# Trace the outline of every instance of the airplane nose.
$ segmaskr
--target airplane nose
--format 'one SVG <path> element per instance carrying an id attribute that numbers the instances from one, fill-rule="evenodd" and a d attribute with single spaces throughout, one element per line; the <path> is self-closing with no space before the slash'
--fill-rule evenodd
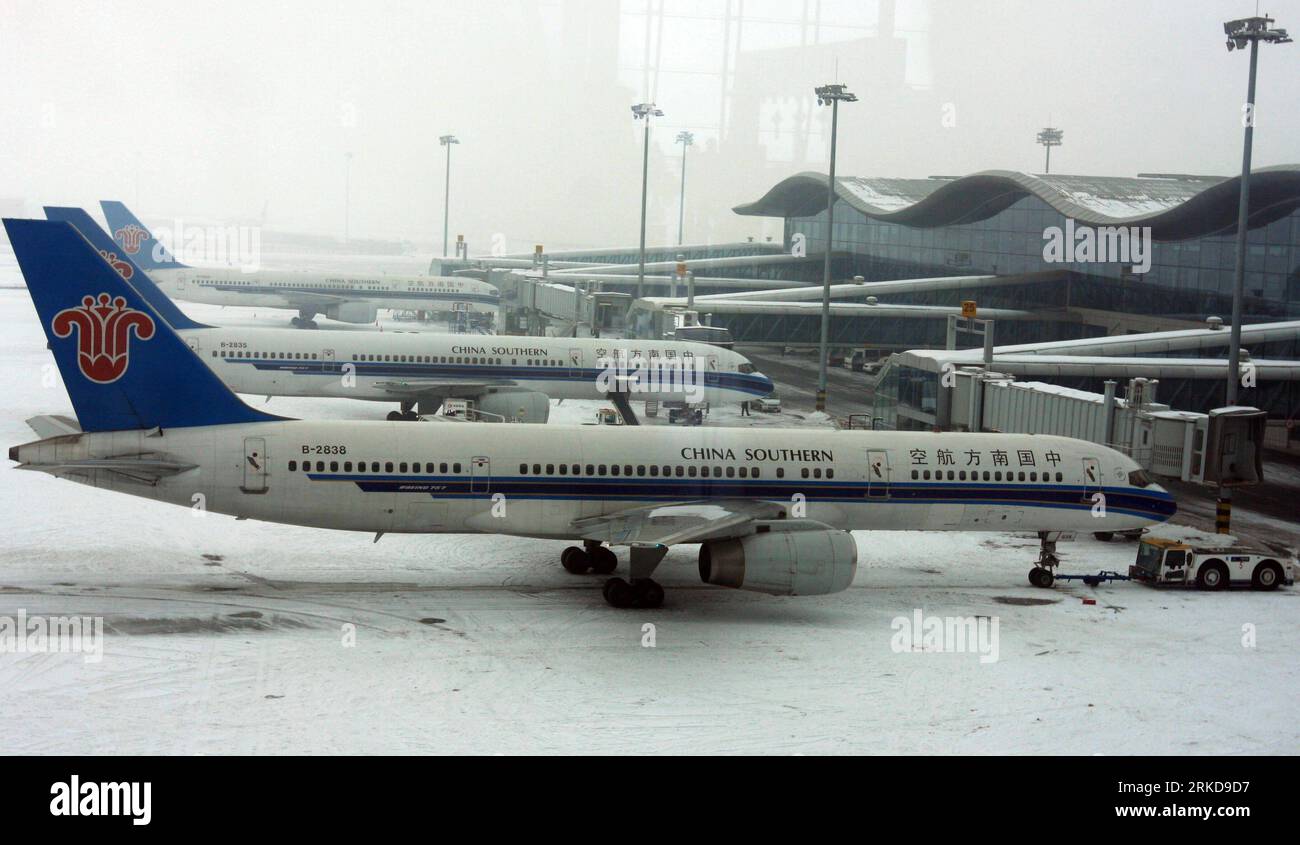
<path id="1" fill-rule="evenodd" d="M 753 376 L 767 391 L 762 395 L 770 395 L 775 388 L 774 382 L 763 373 L 756 371 Z"/>

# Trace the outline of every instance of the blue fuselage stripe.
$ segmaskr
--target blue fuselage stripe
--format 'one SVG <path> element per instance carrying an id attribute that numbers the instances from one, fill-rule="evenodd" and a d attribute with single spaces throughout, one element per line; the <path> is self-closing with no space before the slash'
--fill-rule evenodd
<path id="1" fill-rule="evenodd" d="M 948 504 L 1088 510 L 1094 508 L 1093 495 L 1103 492 L 1107 511 L 1162 520 L 1173 515 L 1177 507 L 1169 494 L 1122 488 L 1086 488 L 1075 485 L 1039 484 L 930 484 L 896 483 L 889 486 L 888 495 L 880 495 L 880 484 L 873 489 L 865 482 L 814 481 L 801 479 L 754 479 L 545 476 L 449 476 L 348 474 L 306 472 L 313 481 L 350 482 L 366 493 L 427 493 L 436 498 L 459 499 L 485 497 L 496 494 L 522 500 L 656 500 L 679 501 L 718 499 L 747 499 L 789 501 L 794 494 L 802 494 L 811 503 Z"/>

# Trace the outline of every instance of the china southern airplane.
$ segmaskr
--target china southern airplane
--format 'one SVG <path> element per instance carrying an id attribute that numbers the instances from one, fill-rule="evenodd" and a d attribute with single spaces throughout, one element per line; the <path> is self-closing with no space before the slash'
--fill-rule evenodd
<path id="1" fill-rule="evenodd" d="M 473 399 L 479 419 L 545 423 L 549 417 L 550 399 L 602 399 L 617 391 L 637 400 L 721 404 L 735 404 L 771 394 L 774 384 L 741 354 L 704 343 L 615 339 L 518 337 L 397 332 L 340 332 L 310 333 L 287 329 L 209 327 L 188 318 L 81 208 L 45 207 L 46 218 L 71 223 L 233 391 L 252 395 L 337 397 L 399 403 L 401 410 L 389 413 L 388 420 L 414 420 L 420 414 L 434 414 L 447 399 Z"/>
<path id="2" fill-rule="evenodd" d="M 440 312 L 464 311 L 497 315 L 500 294 L 494 286 L 475 279 L 456 277 L 365 275 L 308 271 L 259 270 L 249 273 L 237 268 L 198 268 L 178 262 L 142 223 L 119 201 L 101 201 L 108 228 L 122 251 L 150 274 L 169 296 L 182 300 L 227 306 L 249 306 L 294 309 L 299 314 L 290 321 L 297 328 L 317 328 L 314 318 L 318 313 L 336 321 L 359 324 L 375 322 L 378 308 Z"/>
<path id="3" fill-rule="evenodd" d="M 611 574 L 619 564 L 609 545 L 630 547 L 629 579 L 607 579 L 603 597 L 615 607 L 658 607 L 665 594 L 651 576 L 671 545 L 700 543 L 699 572 L 706 583 L 780 595 L 823 595 L 845 590 L 855 576 L 859 550 L 849 530 L 1038 531 L 1043 542 L 1034 583 L 1050 586 L 1056 531 L 1134 531 L 1172 516 L 1174 500 L 1128 456 L 1092 443 L 1051 436 L 900 432 L 550 426 L 520 428 L 284 419 L 248 407 L 231 392 L 157 313 L 68 223 L 5 219 L 5 226 L 78 418 L 40 417 L 30 423 L 45 438 L 9 449 L 17 468 L 41 471 L 96 487 L 243 518 L 364 532 L 487 533 L 580 541 L 560 557 L 567 571 Z"/>

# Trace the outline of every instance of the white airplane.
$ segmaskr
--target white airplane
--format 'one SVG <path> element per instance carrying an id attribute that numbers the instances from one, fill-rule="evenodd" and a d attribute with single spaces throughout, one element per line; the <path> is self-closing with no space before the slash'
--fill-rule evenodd
<path id="1" fill-rule="evenodd" d="M 458 277 L 365 275 L 350 273 L 262 270 L 247 272 L 237 268 L 204 268 L 188 266 L 176 260 L 143 224 L 119 201 L 100 202 L 113 239 L 134 262 L 151 274 L 154 280 L 169 296 L 187 301 L 228 306 L 285 308 L 299 311 L 290 323 L 298 328 L 317 328 L 314 318 L 318 313 L 336 321 L 359 324 L 375 322 L 378 308 L 449 313 L 487 314 L 494 320 L 499 306 L 499 293 L 493 285 L 475 279 Z"/>
<path id="2" fill-rule="evenodd" d="M 417 419 L 418 414 L 433 414 L 448 398 L 473 399 L 480 419 L 545 423 L 549 417 L 550 399 L 605 399 L 613 393 L 648 401 L 731 404 L 770 395 L 774 384 L 741 354 L 704 343 L 615 339 L 521 337 L 400 332 L 303 332 L 290 329 L 208 327 L 187 317 L 81 208 L 45 207 L 46 218 L 72 224 L 234 392 L 254 395 L 338 397 L 400 403 L 401 410 L 389 413 L 390 421 Z"/>
<path id="3" fill-rule="evenodd" d="M 855 576 L 859 550 L 849 530 L 1039 531 L 1043 545 L 1032 581 L 1050 586 L 1057 531 L 1132 532 L 1172 516 L 1175 501 L 1129 457 L 1099 445 L 1065 438 L 1029 435 L 838 431 L 541 426 L 526 429 L 284 419 L 252 409 L 238 399 L 150 306 L 68 223 L 30 220 L 3 221 L 77 415 L 77 422 L 51 416 L 29 421 L 44 439 L 9 449 L 17 468 L 41 471 L 96 487 L 248 519 L 376 533 L 487 533 L 580 541 L 560 557 L 568 571 L 611 574 L 619 563 L 609 546 L 630 546 L 629 579 L 609 578 L 603 596 L 615 607 L 657 607 L 664 592 L 651 576 L 671 545 L 700 544 L 699 571 L 706 583 L 781 595 L 821 595 L 845 590 Z"/>

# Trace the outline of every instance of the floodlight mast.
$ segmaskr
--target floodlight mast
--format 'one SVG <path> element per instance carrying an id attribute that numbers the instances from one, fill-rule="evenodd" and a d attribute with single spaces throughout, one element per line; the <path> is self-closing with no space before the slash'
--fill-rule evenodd
<path id="1" fill-rule="evenodd" d="M 1227 36 L 1226 46 L 1229 52 L 1250 47 L 1247 100 L 1243 108 L 1244 137 L 1242 170 L 1240 179 L 1238 221 L 1233 287 L 1232 319 L 1225 399 L 1227 406 L 1237 405 L 1241 380 L 1241 332 L 1244 308 L 1244 280 L 1248 237 L 1250 192 L 1258 55 L 1260 43 L 1284 44 L 1293 42 L 1285 29 L 1271 27 L 1275 20 L 1265 15 L 1226 22 L 1223 28 Z M 1216 532 L 1226 534 L 1230 532 L 1232 488 L 1220 485 L 1216 510 Z"/>
<path id="2" fill-rule="evenodd" d="M 642 103 L 631 106 L 635 120 L 644 120 L 642 185 L 641 202 L 640 237 L 638 272 L 638 281 L 635 297 L 640 300 L 644 294 L 646 251 L 646 228 L 648 177 L 648 157 L 651 117 L 661 117 L 664 113 L 652 103 Z"/>
<path id="3" fill-rule="evenodd" d="M 459 140 L 453 135 L 444 135 L 439 138 L 440 145 L 446 148 L 446 164 L 444 210 L 444 233 L 443 256 L 447 256 L 449 233 L 449 198 L 450 176 L 450 158 L 452 145 L 459 144 Z"/>
<path id="4" fill-rule="evenodd" d="M 829 84 L 814 88 L 818 105 L 830 105 L 832 109 L 832 121 L 827 196 L 826 240 L 823 273 L 823 289 L 819 352 L 820 360 L 816 410 L 825 412 L 828 384 L 828 353 L 830 310 L 831 262 L 833 243 L 834 206 L 836 201 L 835 178 L 837 146 L 838 108 L 840 102 L 856 102 L 858 98 L 842 84 Z"/>

